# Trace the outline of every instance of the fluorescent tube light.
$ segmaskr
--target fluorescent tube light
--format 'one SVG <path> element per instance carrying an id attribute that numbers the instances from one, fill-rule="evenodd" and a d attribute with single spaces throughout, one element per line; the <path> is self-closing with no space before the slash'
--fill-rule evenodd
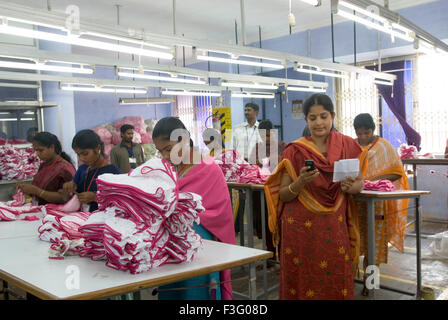
<path id="1" fill-rule="evenodd" d="M 41 63 L 25 63 L 5 61 L 0 61 L 0 68 L 22 69 L 31 70 L 49 71 L 60 72 L 76 73 L 85 74 L 93 74 L 93 69 L 89 68 L 85 68 L 81 64 L 79 68 L 73 67 L 68 67 L 53 65 L 48 65 Z"/>
<path id="2" fill-rule="evenodd" d="M 326 92 L 326 89 L 324 88 L 306 87 L 286 86 L 288 87 L 285 88 L 289 91 L 293 91 L 308 92 L 317 92 L 321 93 Z"/>
<path id="3" fill-rule="evenodd" d="M 301 0 L 301 1 L 311 5 L 316 6 L 320 5 L 320 1 L 318 0 Z"/>
<path id="4" fill-rule="evenodd" d="M 378 21 L 380 21 L 384 23 L 389 23 L 387 19 L 372 12 L 352 4 L 345 1 L 338 1 L 339 5 L 350 9 L 358 12 L 364 15 L 372 18 Z"/>
<path id="5" fill-rule="evenodd" d="M 12 83 L 2 83 L 4 82 L 0 83 L 0 87 L 9 87 L 22 88 L 26 88 L 35 89 L 39 88 L 39 85 L 28 84 Z"/>
<path id="6" fill-rule="evenodd" d="M 255 98 L 270 99 L 274 99 L 275 96 L 274 93 L 266 93 L 248 92 L 232 92 L 231 97 L 240 98 Z"/>
<path id="7" fill-rule="evenodd" d="M 160 93 L 163 95 L 170 95 L 189 96 L 201 96 L 220 97 L 222 93 L 218 92 L 213 92 L 203 91 L 205 92 L 197 91 L 177 90 L 164 90 Z"/>
<path id="8" fill-rule="evenodd" d="M 298 72 L 312 74 L 320 75 L 325 76 L 340 78 L 348 79 L 348 76 L 344 74 L 333 73 L 331 72 L 326 72 L 312 69 L 308 69 L 301 67 L 294 67 L 294 70 Z"/>
<path id="9" fill-rule="evenodd" d="M 273 84 L 267 84 L 253 83 L 233 82 L 223 82 L 222 81 L 221 86 L 228 87 L 251 88 L 258 89 L 270 89 L 274 90 L 278 89 L 278 86 Z"/>
<path id="10" fill-rule="evenodd" d="M 199 60 L 206 61 L 218 62 L 236 64 L 252 66 L 268 68 L 276 69 L 280 69 L 284 68 L 284 66 L 279 64 L 274 64 L 261 62 L 251 61 L 241 60 L 229 58 L 225 58 L 210 56 L 201 55 L 197 55 L 197 59 Z"/>
<path id="11" fill-rule="evenodd" d="M 393 81 L 388 82 L 390 81 L 378 80 L 374 80 L 373 82 L 376 84 L 391 86 L 393 86 Z"/>
<path id="12" fill-rule="evenodd" d="M 148 90 L 141 88 L 117 87 L 115 88 L 105 87 L 87 86 L 83 86 L 66 84 L 62 84 L 60 88 L 62 90 L 72 91 L 93 92 L 102 92 L 117 93 L 121 93 L 146 94 Z"/>
<path id="13" fill-rule="evenodd" d="M 145 46 L 155 47 L 156 48 L 169 50 L 171 48 L 166 46 L 149 43 L 133 39 L 126 38 L 115 36 L 98 33 L 88 31 L 90 32 L 83 32 L 82 35 L 87 35 L 91 36 L 104 38 L 119 41 L 137 44 L 137 45 L 141 46 L 143 42 L 144 47 Z"/>
<path id="14" fill-rule="evenodd" d="M 395 37 L 400 38 L 407 41 L 412 42 L 414 41 L 414 38 L 407 34 L 404 34 L 396 31 L 383 25 L 377 24 L 361 17 L 345 11 L 339 10 L 338 9 L 337 14 L 343 17 L 354 21 L 383 32 Z"/>
<path id="15" fill-rule="evenodd" d="M 0 118 L 0 121 L 18 121 L 18 119 L 16 118 Z"/>
<path id="16" fill-rule="evenodd" d="M 52 33 L 33 30 L 14 27 L 3 24 L 0 27 L 0 33 L 24 37 L 50 41 L 63 43 L 104 50 L 151 57 L 171 60 L 173 57 L 172 53 L 168 53 L 145 49 L 109 43 L 93 40 L 85 39 L 72 35 L 61 35 Z"/>
<path id="17" fill-rule="evenodd" d="M 155 80 L 171 82 L 183 83 L 196 84 L 206 84 L 205 80 L 186 79 L 184 78 L 170 77 L 151 75 L 138 73 L 124 72 L 118 72 L 118 75 L 122 77 L 136 78 L 141 79 Z"/>
<path id="18" fill-rule="evenodd" d="M 166 104 L 173 103 L 175 99 L 169 98 L 120 98 L 119 101 L 120 104 L 125 105 L 146 104 L 144 105 L 157 104 Z"/>

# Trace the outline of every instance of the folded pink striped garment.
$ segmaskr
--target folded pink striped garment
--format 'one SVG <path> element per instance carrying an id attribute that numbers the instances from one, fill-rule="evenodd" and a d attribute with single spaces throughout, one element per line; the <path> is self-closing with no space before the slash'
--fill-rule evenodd
<path id="1" fill-rule="evenodd" d="M 44 214 L 42 206 L 36 206 L 30 203 L 25 204 L 25 195 L 20 191 L 13 195 L 13 200 L 6 202 L 0 202 L 0 221 L 29 220 L 27 221 L 35 220 L 41 218 Z"/>
<path id="2" fill-rule="evenodd" d="M 264 169 L 263 171 L 256 165 L 252 165 L 245 161 L 243 157 L 235 150 L 226 150 L 216 156 L 215 157 L 215 161 L 219 166 L 223 172 L 225 178 L 227 182 L 232 182 L 252 184 L 262 184 L 266 181 L 270 174 L 268 174 Z"/>
<path id="3" fill-rule="evenodd" d="M 380 180 L 376 180 L 372 181 L 366 180 L 364 182 L 364 190 L 376 191 L 380 191 L 389 192 L 396 191 L 396 188 L 394 184 L 390 180 L 382 179 Z"/>

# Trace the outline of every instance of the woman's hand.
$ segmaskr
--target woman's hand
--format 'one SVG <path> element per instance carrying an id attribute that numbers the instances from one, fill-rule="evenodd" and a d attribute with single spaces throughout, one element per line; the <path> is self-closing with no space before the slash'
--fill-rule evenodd
<path id="1" fill-rule="evenodd" d="M 284 202 L 289 202 L 296 198 L 298 194 L 302 191 L 306 184 L 312 181 L 319 175 L 319 171 L 317 169 L 312 171 L 308 172 L 309 167 L 303 167 L 300 171 L 299 177 L 294 181 L 290 178 L 288 174 L 283 175 L 280 187 L 280 199 Z"/>
<path id="2" fill-rule="evenodd" d="M 343 192 L 351 194 L 356 194 L 362 191 L 362 190 L 364 186 L 364 181 L 362 175 L 359 175 L 359 176 L 355 178 L 351 177 L 346 177 L 346 180 L 342 181 L 341 184 L 341 188 Z"/>
<path id="3" fill-rule="evenodd" d="M 298 185 L 303 187 L 307 184 L 315 179 L 319 174 L 318 168 L 312 171 L 306 171 L 310 168 L 308 167 L 303 167 L 300 171 L 299 176 L 295 181 Z"/>
<path id="4" fill-rule="evenodd" d="M 351 187 L 352 189 L 353 184 L 355 183 L 355 179 L 351 177 L 346 177 L 346 180 L 342 181 L 341 184 L 341 188 L 343 192 L 348 192 Z"/>
<path id="5" fill-rule="evenodd" d="M 67 194 L 67 195 L 71 196 L 75 193 L 77 189 L 77 184 L 72 181 L 70 181 L 63 184 L 63 193 Z"/>
<path id="6" fill-rule="evenodd" d="M 83 192 L 78 194 L 78 198 L 81 203 L 85 203 L 87 204 L 93 202 L 97 202 L 96 195 L 96 193 L 94 192 Z"/>
<path id="7" fill-rule="evenodd" d="M 34 185 L 30 184 L 22 183 L 24 182 L 18 182 L 20 183 L 16 184 L 16 188 L 21 190 L 24 194 L 31 195 L 39 195 L 43 190 Z"/>

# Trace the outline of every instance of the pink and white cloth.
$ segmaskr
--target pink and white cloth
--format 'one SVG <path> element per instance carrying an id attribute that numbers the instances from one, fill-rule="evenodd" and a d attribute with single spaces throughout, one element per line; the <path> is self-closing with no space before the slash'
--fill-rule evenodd
<path id="1" fill-rule="evenodd" d="M 77 196 L 78 195 L 74 195 L 69 201 L 64 204 L 47 204 L 44 206 L 44 210 L 45 214 L 53 215 L 54 216 L 58 217 L 62 217 L 71 213 L 77 212 L 81 211 L 82 205 Z"/>
<path id="2" fill-rule="evenodd" d="M 262 184 L 266 181 L 270 174 L 264 170 L 263 171 L 256 165 L 252 165 L 245 161 L 243 157 L 235 150 L 226 150 L 216 156 L 215 157 L 215 161 L 219 166 L 223 172 L 226 182 L 233 182 L 251 184 Z"/>
<path id="3" fill-rule="evenodd" d="M 205 212 L 200 195 L 188 192 L 178 192 L 177 176 L 171 165 L 164 160 L 152 159 L 132 171 L 130 175 L 124 174 L 120 175 L 104 174 L 97 178 L 99 210 L 92 213 L 79 212 L 65 215 L 67 208 L 78 209 L 78 204 L 68 203 L 63 206 L 46 207 L 47 214 L 39 230 L 41 239 L 52 242 L 50 252 L 51 258 L 62 259 L 65 254 L 78 254 L 82 257 L 89 257 L 93 260 L 105 260 L 108 267 L 136 274 L 164 264 L 177 263 L 191 261 L 202 244 L 201 237 L 194 231 L 193 224 L 199 222 L 198 212 Z"/>
<path id="4" fill-rule="evenodd" d="M 416 147 L 411 145 L 412 146 L 410 146 L 406 144 L 401 144 L 397 151 L 401 159 L 413 159 L 418 157 L 418 151 Z"/>
<path id="5" fill-rule="evenodd" d="M 90 216 L 91 212 L 80 212 L 81 204 L 76 194 L 67 203 L 59 205 L 53 204 L 48 204 L 43 207 L 45 214 L 41 224 L 38 229 L 39 239 L 52 243 L 50 246 L 50 258 L 58 259 L 62 259 L 64 254 L 79 252 L 84 242 L 82 233 L 78 230 Z M 69 241 L 75 241 L 73 243 Z M 82 241 L 77 240 L 82 239 Z"/>
<path id="6" fill-rule="evenodd" d="M 0 221 L 29 220 L 27 221 L 37 220 L 44 215 L 43 208 L 42 206 L 36 206 L 30 203 L 25 204 L 25 195 L 20 191 L 13 195 L 13 200 L 6 202 L 0 202 Z"/>
<path id="7" fill-rule="evenodd" d="M 364 182 L 364 190 L 375 191 L 380 191 L 389 192 L 396 191 L 396 187 L 395 187 L 394 183 L 389 180 L 383 179 L 379 180 L 372 181 L 366 180 Z"/>
<path id="8" fill-rule="evenodd" d="M 41 161 L 37 156 L 32 148 L 20 149 L 15 147 L 11 145 L 0 146 L 0 179 L 7 180 L 21 180 L 29 178 L 34 176 L 37 172 L 39 168 Z"/>

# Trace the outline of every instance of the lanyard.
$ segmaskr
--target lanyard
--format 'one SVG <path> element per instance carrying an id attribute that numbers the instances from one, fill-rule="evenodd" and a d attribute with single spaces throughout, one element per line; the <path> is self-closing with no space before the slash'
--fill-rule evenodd
<path id="1" fill-rule="evenodd" d="M 89 191 L 92 184 L 100 168 L 104 165 L 105 161 L 105 159 L 104 158 L 101 164 L 95 171 L 93 175 L 87 188 L 86 190 L 86 184 L 90 167 L 86 170 L 86 174 L 84 182 L 84 192 L 88 192 Z"/>

